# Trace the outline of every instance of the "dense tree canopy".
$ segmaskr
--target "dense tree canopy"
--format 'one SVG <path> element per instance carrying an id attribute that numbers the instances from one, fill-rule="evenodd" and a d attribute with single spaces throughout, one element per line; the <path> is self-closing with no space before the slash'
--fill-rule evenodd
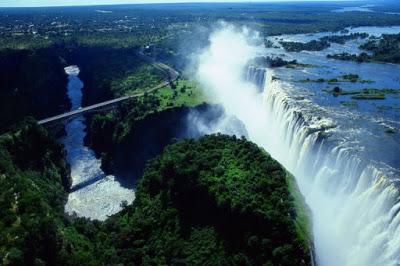
<path id="1" fill-rule="evenodd" d="M 341 60 L 355 61 L 360 62 L 386 62 L 400 64 L 400 54 L 399 50 L 400 44 L 400 34 L 383 34 L 381 38 L 371 38 L 359 47 L 359 48 L 370 52 L 370 54 L 363 52 L 359 54 L 348 54 L 350 53 L 332 54 L 334 55 L 328 54 L 327 57 L 329 58 Z"/>
<path id="2" fill-rule="evenodd" d="M 102 223 L 79 218 L 73 219 L 65 217 L 63 210 L 67 190 L 70 184 L 68 170 L 61 147 L 48 136 L 44 129 L 28 121 L 0 138 L 0 242 L 0 257 L 4 265 L 202 265 L 305 265 L 310 262 L 308 241 L 299 236 L 295 223 L 297 214 L 293 198 L 289 192 L 285 170 L 265 152 L 246 140 L 222 135 L 204 137 L 199 140 L 185 140 L 167 147 L 161 155 L 149 162 L 144 174 L 137 185 L 136 199 L 134 203 Z"/>
<path id="3" fill-rule="evenodd" d="M 328 41 L 324 40 L 313 40 L 306 43 L 298 42 L 287 42 L 281 41 L 280 43 L 285 50 L 291 52 L 311 51 L 320 51 L 330 47 L 330 43 Z"/>
<path id="4" fill-rule="evenodd" d="M 286 172 L 277 162 L 254 144 L 242 139 L 226 136 L 205 136 L 199 140 L 185 140 L 167 147 L 163 154 L 149 162 L 143 177 L 138 183 L 135 202 L 121 213 L 114 216 L 105 223 L 106 230 L 111 230 L 106 241 L 116 254 L 107 259 L 117 258 L 124 264 L 206 265 L 306 265 L 309 261 L 309 245 L 298 238 L 294 223 L 296 212 L 286 181 Z"/>
<path id="5" fill-rule="evenodd" d="M 384 34 L 381 39 L 375 40 L 370 40 L 364 44 L 360 46 L 360 48 L 369 51 L 373 53 L 370 60 L 378 61 L 396 63 L 400 63 L 400 53 L 399 49 L 400 45 L 400 34 Z"/>
<path id="6" fill-rule="evenodd" d="M 33 121 L 26 121 L 11 132 L 0 137 L 0 257 L 2 265 L 29 265 L 45 263 L 54 265 L 57 260 L 57 256 L 61 243 L 61 236 L 58 227 L 62 220 L 65 197 L 70 184 L 68 169 L 61 146 L 50 138 L 43 128 L 37 127 Z"/>
<path id="7" fill-rule="evenodd" d="M 117 48 L 106 46 L 72 46 L 67 43 L 59 53 L 65 53 L 68 62 L 79 66 L 81 70 L 80 77 L 85 85 L 84 88 L 84 105 L 89 105 L 131 93 L 139 92 L 159 84 L 164 78 L 163 73 L 146 61 L 143 56 L 140 56 L 138 47 L 122 48 Z"/>

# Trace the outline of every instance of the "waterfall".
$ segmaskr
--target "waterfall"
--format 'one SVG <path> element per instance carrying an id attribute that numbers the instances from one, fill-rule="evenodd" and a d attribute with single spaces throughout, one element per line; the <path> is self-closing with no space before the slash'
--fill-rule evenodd
<path id="1" fill-rule="evenodd" d="M 266 149 L 294 175 L 305 198 L 312 211 L 315 246 L 318 265 L 400 265 L 400 194 L 397 186 L 399 181 L 394 178 L 398 173 L 389 167 L 382 168 L 378 163 L 359 157 L 353 148 L 353 143 L 337 140 L 331 140 L 328 136 L 334 132 L 336 126 L 331 120 L 308 114 L 304 114 L 294 101 L 283 89 L 284 84 L 280 81 L 274 79 L 272 70 L 268 70 L 264 92 L 264 102 L 266 109 L 268 129 L 275 133 L 263 142 Z"/>
<path id="2" fill-rule="evenodd" d="M 294 175 L 312 213 L 314 244 L 317 264 L 325 266 L 351 265 L 386 265 L 392 266 L 400 264 L 400 230 L 399 171 L 381 163 L 370 160 L 365 151 L 369 146 L 363 142 L 362 134 L 372 133 L 358 119 L 359 113 L 328 106 L 323 107 L 311 101 L 310 91 L 291 87 L 291 84 L 274 77 L 273 70 L 267 69 L 263 98 L 252 83 L 255 76 L 254 69 L 247 69 L 249 62 L 266 53 L 264 48 L 257 45 L 257 34 L 246 28 L 237 28 L 231 24 L 222 23 L 219 29 L 211 34 L 209 47 L 199 54 L 196 77 L 208 95 L 222 104 L 227 114 L 236 116 L 245 125 L 249 139 L 265 149 Z M 341 120 L 355 121 L 361 124 L 351 126 Z"/>
<path id="3" fill-rule="evenodd" d="M 264 90 L 265 84 L 265 80 L 266 72 L 265 68 L 262 68 L 253 66 L 249 66 L 247 69 L 247 70 L 245 78 L 246 81 L 250 82 L 256 86 L 259 92 L 261 92 Z"/>

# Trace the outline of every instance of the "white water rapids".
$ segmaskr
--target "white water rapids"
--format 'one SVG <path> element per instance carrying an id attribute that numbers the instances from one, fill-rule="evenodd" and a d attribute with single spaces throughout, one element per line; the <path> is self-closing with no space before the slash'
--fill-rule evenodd
<path id="1" fill-rule="evenodd" d="M 62 140 L 67 153 L 67 160 L 71 167 L 72 185 L 72 192 L 68 195 L 68 200 L 65 206 L 65 212 L 82 217 L 99 220 L 104 220 L 109 216 L 121 210 L 121 203 L 124 201 L 130 203 L 134 200 L 135 196 L 133 189 L 124 188 L 113 176 L 106 176 L 101 169 L 101 160 L 96 158 L 94 152 L 84 145 L 85 129 L 84 116 L 80 115 L 67 123 L 65 127 L 66 135 Z M 71 66 L 64 69 L 69 76 L 68 89 L 68 95 L 72 104 L 71 110 L 75 110 L 81 107 L 82 99 L 82 92 L 83 84 L 78 77 L 79 69 L 77 66 Z"/>
<path id="2" fill-rule="evenodd" d="M 257 87 L 242 78 L 246 71 L 247 63 L 262 52 L 262 48 L 254 44 L 254 35 L 245 29 L 240 29 L 224 24 L 210 38 L 210 46 L 201 53 L 198 60 L 197 77 L 210 96 L 215 97 L 222 103 L 227 113 L 235 116 L 245 124 L 250 139 L 267 150 L 275 158 L 294 174 L 301 190 L 312 212 L 314 241 L 317 264 L 326 266 L 351 265 L 363 266 L 368 265 L 400 265 L 400 213 L 399 190 L 396 186 L 397 179 L 391 177 L 374 165 L 353 153 L 353 143 L 344 141 L 333 144 L 327 140 L 326 133 L 332 131 L 333 122 L 329 119 L 316 115 L 319 106 L 314 107 L 316 112 L 312 115 L 303 114 L 294 100 L 282 88 L 288 84 L 273 79 L 273 70 L 268 70 L 263 94 L 257 93 Z M 248 72 L 248 80 L 259 79 L 259 77 L 250 77 Z"/>

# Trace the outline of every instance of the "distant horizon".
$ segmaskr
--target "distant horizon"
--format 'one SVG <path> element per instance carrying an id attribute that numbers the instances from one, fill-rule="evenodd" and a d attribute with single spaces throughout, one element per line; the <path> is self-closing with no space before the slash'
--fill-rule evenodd
<path id="1" fill-rule="evenodd" d="M 217 3 L 271 3 L 294 2 L 366 2 L 366 0 L 231 0 L 227 1 L 221 0 L 179 0 L 135 0 L 137 1 L 129 0 L 118 0 L 114 1 L 106 0 L 57 0 L 59 1 L 51 0 L 0 0 L 0 8 L 33 7 L 51 7 L 84 6 L 100 6 L 123 5 L 146 4 L 193 4 L 210 3 L 208 4 Z"/>

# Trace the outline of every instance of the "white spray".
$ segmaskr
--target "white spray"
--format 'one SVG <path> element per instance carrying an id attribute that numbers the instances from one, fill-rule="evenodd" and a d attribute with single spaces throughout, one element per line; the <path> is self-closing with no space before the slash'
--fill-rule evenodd
<path id="1" fill-rule="evenodd" d="M 248 132 L 249 139 L 263 147 L 295 175 L 301 190 L 313 214 L 313 231 L 318 265 L 398 265 L 400 261 L 400 214 L 399 191 L 389 179 L 384 177 L 376 168 L 364 163 L 361 159 L 352 155 L 349 144 L 339 143 L 335 146 L 328 145 L 322 134 L 333 125 L 331 120 L 304 116 L 281 87 L 286 85 L 272 79 L 273 72 L 268 69 L 264 97 L 258 93 L 256 87 L 243 79 L 243 74 L 249 61 L 263 52 L 263 48 L 254 44 L 257 35 L 244 28 L 238 29 L 224 23 L 210 36 L 210 46 L 201 53 L 198 59 L 197 78 L 210 96 L 215 97 L 222 103 L 227 113 L 235 116 L 243 122 Z"/>

